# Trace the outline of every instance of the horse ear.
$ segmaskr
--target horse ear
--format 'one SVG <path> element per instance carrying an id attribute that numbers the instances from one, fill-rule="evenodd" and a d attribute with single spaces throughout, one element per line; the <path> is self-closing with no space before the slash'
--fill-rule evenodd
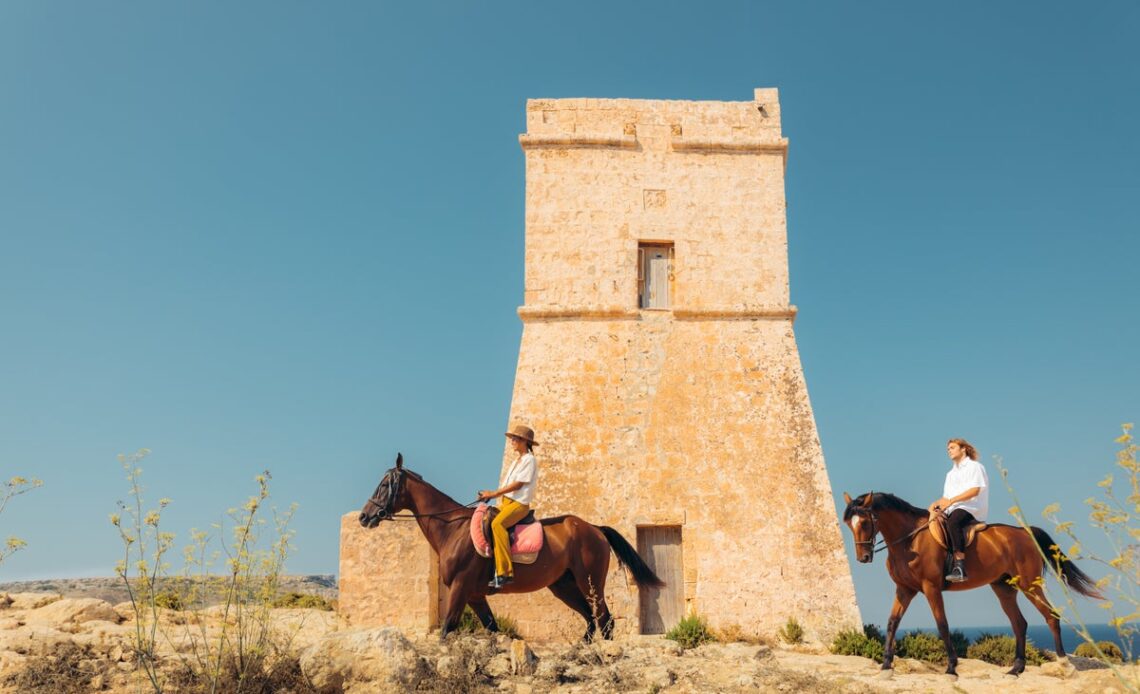
<path id="1" fill-rule="evenodd" d="M 850 505 L 852 501 L 852 499 L 848 493 L 844 492 L 843 494 L 844 500 L 846 504 Z"/>
<path id="2" fill-rule="evenodd" d="M 403 460 L 402 453 L 398 453 L 396 463 L 396 468 L 398 469 L 402 469 L 403 465 Z"/>

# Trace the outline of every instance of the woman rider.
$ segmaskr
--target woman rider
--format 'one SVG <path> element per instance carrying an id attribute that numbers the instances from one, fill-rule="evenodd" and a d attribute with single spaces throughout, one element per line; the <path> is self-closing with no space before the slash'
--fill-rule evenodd
<path id="1" fill-rule="evenodd" d="M 499 488 L 493 491 L 483 490 L 478 493 L 478 500 L 485 501 L 499 496 L 500 513 L 490 522 L 494 543 L 495 575 L 488 587 L 499 589 L 513 580 L 513 567 L 511 559 L 508 529 L 528 514 L 533 500 L 537 477 L 537 468 L 533 448 L 537 445 L 532 428 L 518 424 L 506 433 L 509 445 L 519 455 L 506 471 Z"/>
<path id="2" fill-rule="evenodd" d="M 985 522 L 988 511 L 988 476 L 984 468 L 977 460 L 978 454 L 975 448 L 962 438 L 948 440 L 947 447 L 948 456 L 954 464 L 945 477 L 943 496 L 929 506 L 930 514 L 943 513 L 946 517 L 947 540 L 954 554 L 951 572 L 944 578 L 949 582 L 957 583 L 966 581 L 965 565 L 965 526 L 976 521 Z"/>

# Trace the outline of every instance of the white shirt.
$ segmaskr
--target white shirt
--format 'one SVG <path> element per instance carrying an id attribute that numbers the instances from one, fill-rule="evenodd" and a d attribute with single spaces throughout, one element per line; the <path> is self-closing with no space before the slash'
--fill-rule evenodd
<path id="1" fill-rule="evenodd" d="M 984 467 L 980 463 L 965 456 L 961 461 L 955 464 L 947 473 L 944 484 L 943 497 L 949 499 L 957 496 L 969 489 L 976 487 L 980 489 L 978 495 L 971 499 L 953 504 L 944 511 L 947 516 L 953 511 L 960 508 L 970 512 L 977 521 L 984 522 L 988 514 L 988 476 Z"/>
<path id="2" fill-rule="evenodd" d="M 523 486 L 517 490 L 506 494 L 507 497 L 521 504 L 530 505 L 533 500 L 537 477 L 537 468 L 535 456 L 531 453 L 527 452 L 514 461 L 508 469 L 499 488 L 507 486 L 514 482 L 522 482 Z"/>

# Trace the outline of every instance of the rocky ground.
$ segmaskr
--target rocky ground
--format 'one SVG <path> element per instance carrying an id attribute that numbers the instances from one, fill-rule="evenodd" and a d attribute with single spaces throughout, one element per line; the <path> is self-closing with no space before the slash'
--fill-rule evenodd
<path id="1" fill-rule="evenodd" d="M 50 579 L 0 583 L 0 594 L 7 593 L 35 592 L 54 593 L 71 598 L 87 597 L 100 599 L 115 604 L 128 601 L 129 597 L 122 579 L 118 577 L 97 578 Z M 318 595 L 329 600 L 336 600 L 338 592 L 336 576 L 326 575 L 297 575 L 281 577 L 280 592 L 293 592 Z M 172 582 L 180 579 L 168 579 Z"/>
<path id="2" fill-rule="evenodd" d="M 740 643 L 709 644 L 688 651 L 661 637 L 639 637 L 587 645 L 558 643 L 536 644 L 485 633 L 452 636 L 443 644 L 433 635 L 408 636 L 394 629 L 352 629 L 340 627 L 332 611 L 280 609 L 270 615 L 275 644 L 286 654 L 276 671 L 280 676 L 268 691 L 366 694 L 372 692 L 417 691 L 458 693 L 467 691 L 534 692 L 910 692 L 1125 692 L 1112 670 L 1083 658 L 1031 668 L 1020 678 L 1007 678 L 1000 667 L 963 659 L 956 682 L 941 674 L 942 668 L 901 659 L 892 677 L 883 680 L 876 664 L 864 658 L 828 655 L 822 648 L 770 646 Z M 0 692 L 149 692 L 131 647 L 137 624 L 128 604 L 113 605 L 97 598 L 63 598 L 56 593 L 0 594 Z M 161 612 L 160 645 L 169 691 L 193 691 L 178 679 L 179 657 L 193 657 L 196 634 L 216 636 L 224 617 L 213 607 L 198 618 L 188 612 Z M 1140 682 L 1140 672 L 1133 666 L 1124 673 L 1134 685 Z"/>

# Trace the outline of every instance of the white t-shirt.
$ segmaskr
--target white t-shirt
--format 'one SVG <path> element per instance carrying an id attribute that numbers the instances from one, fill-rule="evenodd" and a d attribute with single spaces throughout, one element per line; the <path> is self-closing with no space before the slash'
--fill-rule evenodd
<path id="1" fill-rule="evenodd" d="M 944 484 L 943 497 L 948 499 L 957 496 L 969 489 L 976 487 L 980 488 L 978 495 L 971 499 L 953 504 L 944 511 L 947 516 L 953 511 L 960 508 L 970 512 L 977 521 L 985 522 L 988 512 L 988 476 L 984 467 L 980 463 L 965 456 L 961 462 L 955 464 L 947 473 Z"/>
<path id="2" fill-rule="evenodd" d="M 523 486 L 514 492 L 509 492 L 506 496 L 521 504 L 530 505 L 533 500 L 537 477 L 537 468 L 535 456 L 531 453 L 527 452 L 514 461 L 508 469 L 499 488 L 501 488 L 515 482 L 523 482 Z"/>

